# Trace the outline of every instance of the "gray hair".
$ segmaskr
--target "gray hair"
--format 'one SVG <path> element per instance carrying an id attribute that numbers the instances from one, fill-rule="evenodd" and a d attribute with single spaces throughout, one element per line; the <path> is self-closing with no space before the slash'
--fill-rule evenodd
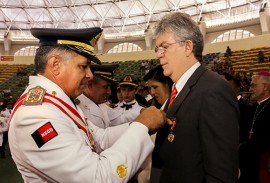
<path id="1" fill-rule="evenodd" d="M 193 52 L 195 56 L 195 57 L 198 61 L 202 61 L 202 53 L 204 45 L 203 35 L 202 34 L 196 22 L 193 20 L 191 18 L 188 14 L 177 12 L 176 13 L 172 13 L 164 16 L 160 22 L 158 24 L 155 31 L 155 35 L 157 36 L 165 32 L 169 32 L 173 33 L 175 41 L 182 41 L 189 40 L 193 42 L 194 46 Z"/>
<path id="2" fill-rule="evenodd" d="M 253 75 L 252 78 L 257 77 L 258 77 L 260 82 L 265 83 L 267 86 L 269 92 L 270 90 L 270 76 L 258 75 Z"/>
<path id="3" fill-rule="evenodd" d="M 60 56 L 64 61 L 67 64 L 70 59 L 76 55 L 78 54 L 66 47 L 60 46 L 41 46 L 37 49 L 34 61 L 35 65 L 36 72 L 40 74 L 42 74 L 44 73 L 48 58 L 51 56 L 56 55 Z"/>

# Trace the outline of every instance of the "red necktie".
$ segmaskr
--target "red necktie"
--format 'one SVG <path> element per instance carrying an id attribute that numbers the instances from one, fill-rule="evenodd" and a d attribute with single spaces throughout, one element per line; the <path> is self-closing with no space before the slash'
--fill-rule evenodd
<path id="1" fill-rule="evenodd" d="M 171 94 L 170 101 L 168 107 L 169 108 L 173 102 L 177 94 L 177 90 L 175 86 L 174 87 Z"/>

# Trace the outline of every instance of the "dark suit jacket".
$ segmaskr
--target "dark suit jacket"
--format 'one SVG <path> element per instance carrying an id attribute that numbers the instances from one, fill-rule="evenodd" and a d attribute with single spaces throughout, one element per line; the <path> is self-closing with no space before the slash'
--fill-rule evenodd
<path id="1" fill-rule="evenodd" d="M 191 76 L 170 107 L 167 111 L 167 117 L 176 117 L 176 127 L 173 132 L 175 138 L 173 142 L 169 142 L 167 139 L 170 127 L 167 125 L 157 133 L 156 144 L 153 154 L 153 165 L 150 179 L 152 183 L 160 182 L 165 183 L 232 183 L 237 181 L 238 165 L 238 156 L 239 132 L 238 124 L 239 112 L 237 99 L 230 85 L 217 74 L 208 70 L 201 65 Z"/>

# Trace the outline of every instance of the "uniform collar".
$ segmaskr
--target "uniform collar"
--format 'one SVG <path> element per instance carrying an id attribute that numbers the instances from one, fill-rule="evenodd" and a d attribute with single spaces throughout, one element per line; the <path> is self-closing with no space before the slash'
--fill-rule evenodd
<path id="1" fill-rule="evenodd" d="M 270 97 L 269 97 L 265 99 L 264 99 L 259 102 L 258 101 L 258 105 L 259 105 L 268 100 L 269 98 L 270 100 Z"/>
<path id="2" fill-rule="evenodd" d="M 72 106 L 76 109 L 75 105 L 74 104 L 71 100 L 62 89 L 58 85 L 47 78 L 43 76 L 38 74 L 37 76 L 30 76 L 29 79 L 29 85 L 25 91 L 25 93 L 27 93 L 29 89 L 39 86 L 47 91 L 45 92 L 48 93 L 57 97 L 61 99 L 71 106 Z"/>
<path id="3" fill-rule="evenodd" d="M 124 101 L 122 103 L 129 105 L 136 103 L 136 100 L 135 99 L 127 103 Z"/>

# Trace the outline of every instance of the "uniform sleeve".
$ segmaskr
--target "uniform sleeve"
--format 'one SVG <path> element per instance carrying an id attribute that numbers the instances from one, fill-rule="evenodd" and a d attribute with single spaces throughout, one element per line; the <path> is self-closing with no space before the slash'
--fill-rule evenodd
<path id="1" fill-rule="evenodd" d="M 148 134 L 148 130 L 144 125 L 137 123 L 131 124 L 112 145 L 111 147 L 98 154 L 92 151 L 87 142 L 85 133 L 78 129 L 77 126 L 55 107 L 48 104 L 40 106 L 22 106 L 13 117 L 10 128 L 10 135 L 9 133 L 11 148 L 13 157 L 19 169 L 24 175 L 26 182 L 45 182 L 45 177 L 49 177 L 56 182 L 75 183 L 118 183 L 127 182 L 136 172 L 153 149 L 153 144 Z M 39 139 L 34 139 L 33 134 L 38 133 L 38 129 L 49 123 L 54 131 L 54 136 L 40 146 Z M 29 166 L 34 168 L 39 173 L 46 176 L 39 176 L 24 168 Z M 38 181 L 38 178 L 43 179 Z"/>
<path id="2" fill-rule="evenodd" d="M 127 123 L 113 127 L 109 127 L 105 129 L 97 127 L 92 123 L 89 120 L 88 122 L 89 126 L 92 131 L 95 138 L 95 141 L 98 147 L 99 152 L 103 151 L 103 150 L 108 148 L 112 146 L 117 139 L 122 135 L 123 135 L 126 130 L 128 129 L 129 125 L 129 123 Z"/>
<path id="3" fill-rule="evenodd" d="M 109 117 L 111 122 L 111 126 L 116 126 L 120 124 L 125 123 L 132 122 L 139 114 L 140 113 L 132 112 L 128 112 L 126 111 L 122 108 L 115 108 L 117 109 L 113 109 L 108 112 Z"/>

